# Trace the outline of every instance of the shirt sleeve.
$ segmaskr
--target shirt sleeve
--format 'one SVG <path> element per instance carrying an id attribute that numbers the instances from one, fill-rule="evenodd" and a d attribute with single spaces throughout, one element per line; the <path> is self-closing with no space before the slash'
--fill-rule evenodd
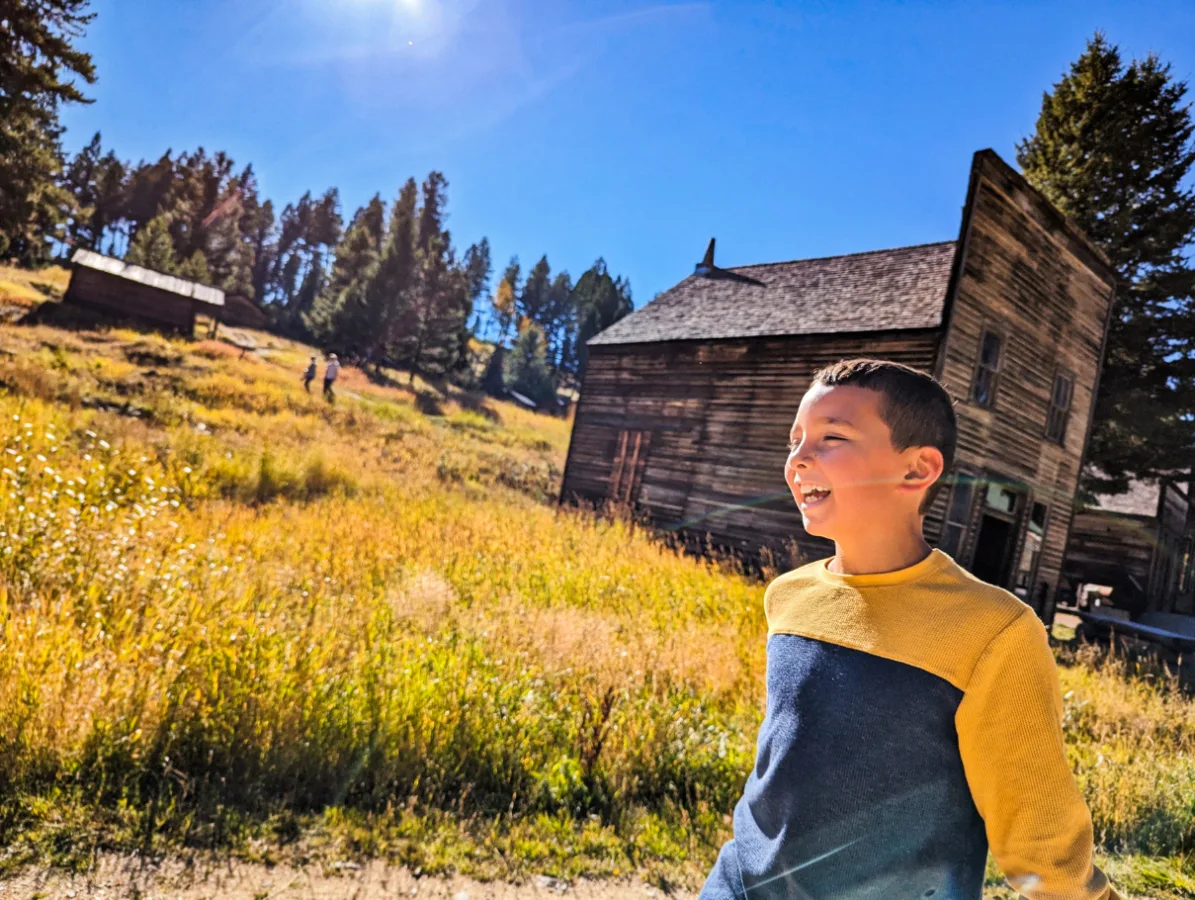
<path id="1" fill-rule="evenodd" d="M 981 656 L 968 683 L 956 715 L 960 750 L 968 783 L 977 808 L 984 821 L 991 851 L 1011 886 L 1029 900 L 1123 900 L 1093 862 L 1093 829 L 1089 812 L 1075 782 L 1067 760 L 1061 725 L 1062 703 L 1056 668 L 1044 626 L 1028 607 L 993 639 Z"/>

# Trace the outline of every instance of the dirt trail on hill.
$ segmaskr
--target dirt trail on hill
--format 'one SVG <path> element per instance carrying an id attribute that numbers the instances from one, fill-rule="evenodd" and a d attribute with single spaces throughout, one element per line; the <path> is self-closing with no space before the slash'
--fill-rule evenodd
<path id="1" fill-rule="evenodd" d="M 91 873 L 80 875 L 32 868 L 0 882 L 0 900 L 208 900 L 381 900 L 385 898 L 409 898 L 444 900 L 690 900 L 695 894 L 676 890 L 669 894 L 638 881 L 628 879 L 566 882 L 541 876 L 519 885 L 502 882 L 482 882 L 462 877 L 415 877 L 409 869 L 376 862 L 327 868 L 316 865 L 301 867 L 286 865 L 269 866 L 215 858 L 188 863 L 171 859 L 155 865 L 127 856 L 102 855 Z"/>

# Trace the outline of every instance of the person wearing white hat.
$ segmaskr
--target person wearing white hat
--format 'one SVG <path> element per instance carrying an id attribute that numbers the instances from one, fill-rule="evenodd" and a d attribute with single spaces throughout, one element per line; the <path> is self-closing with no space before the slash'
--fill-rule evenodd
<path id="1" fill-rule="evenodd" d="M 333 403 L 335 398 L 332 387 L 338 375 L 340 369 L 340 365 L 336 353 L 330 353 L 325 366 L 324 387 L 324 395 L 328 399 L 329 403 Z"/>

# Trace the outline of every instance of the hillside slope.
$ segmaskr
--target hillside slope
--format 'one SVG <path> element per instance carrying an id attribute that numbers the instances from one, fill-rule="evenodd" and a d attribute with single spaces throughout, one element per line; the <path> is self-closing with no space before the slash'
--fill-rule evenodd
<path id="1" fill-rule="evenodd" d="M 569 423 L 423 381 L 377 384 L 348 367 L 333 407 L 300 384 L 310 348 L 261 333 L 228 335 L 233 341 L 187 341 L 121 329 L 69 330 L 40 325 L 0 325 L 0 619 L 4 624 L 0 679 L 0 840 L 8 849 L 2 865 L 87 865 L 96 853 L 231 850 L 246 860 L 331 863 L 374 856 L 422 873 L 455 871 L 483 878 L 636 876 L 695 888 L 728 831 L 728 815 L 749 769 L 764 696 L 762 586 L 716 564 L 685 558 L 625 522 L 556 508 Z M 1072 759 L 1090 803 L 1110 874 L 1136 891 L 1161 896 L 1195 896 L 1195 869 L 1185 856 L 1195 845 L 1195 707 L 1164 679 L 1135 675 L 1091 649 L 1060 649 Z"/>

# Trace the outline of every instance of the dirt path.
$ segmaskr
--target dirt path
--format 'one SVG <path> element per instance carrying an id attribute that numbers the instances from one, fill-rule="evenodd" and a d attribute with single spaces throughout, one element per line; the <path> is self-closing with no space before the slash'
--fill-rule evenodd
<path id="1" fill-rule="evenodd" d="M 662 890 L 633 880 L 564 882 L 541 876 L 521 885 L 498 882 L 481 882 L 461 877 L 415 877 L 409 869 L 377 862 L 326 869 L 316 866 L 299 868 L 287 865 L 268 866 L 215 858 L 189 862 L 169 860 L 159 864 L 148 864 L 135 857 L 102 855 L 91 873 L 80 875 L 32 869 L 0 883 L 0 900 L 115 900 L 128 897 L 140 900 L 337 900 L 380 900 L 384 898 L 442 898 L 446 900 L 666 900 Z M 673 891 L 668 900 L 690 900 L 693 894 Z"/>

